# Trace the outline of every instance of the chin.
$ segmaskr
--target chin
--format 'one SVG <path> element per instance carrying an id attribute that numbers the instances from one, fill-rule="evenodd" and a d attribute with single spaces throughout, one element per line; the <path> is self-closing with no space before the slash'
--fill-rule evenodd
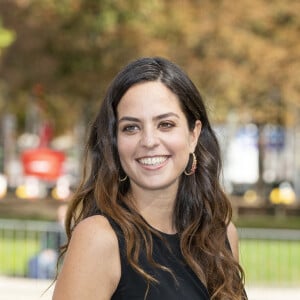
<path id="1" fill-rule="evenodd" d="M 161 180 L 158 181 L 158 180 L 153 181 L 149 180 L 149 181 L 138 184 L 138 185 L 144 189 L 149 190 L 154 190 L 152 191 L 159 190 L 164 190 L 173 186 L 177 188 L 177 180 L 168 181 L 164 182 Z"/>

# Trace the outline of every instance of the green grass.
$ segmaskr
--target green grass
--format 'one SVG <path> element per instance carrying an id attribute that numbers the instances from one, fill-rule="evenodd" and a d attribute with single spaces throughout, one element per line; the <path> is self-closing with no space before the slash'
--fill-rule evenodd
<path id="1" fill-rule="evenodd" d="M 27 272 L 28 264 L 29 259 L 39 251 L 40 245 L 39 238 L 36 236 L 27 236 L 26 239 L 24 235 L 14 236 L 8 232 L 4 236 L 0 236 L 0 274 L 5 275 L 22 276 L 26 276 Z"/>
<path id="2" fill-rule="evenodd" d="M 246 277 L 246 284 L 269 285 L 300 285 L 300 241 L 274 241 L 252 240 L 240 240 L 240 262 L 244 269 Z"/>
<path id="3" fill-rule="evenodd" d="M 300 285 L 300 242 L 274 241 L 252 240 L 240 240 L 240 262 L 244 269 L 246 276 L 246 284 L 265 285 Z M 5 275 L 26 276 L 28 262 L 31 257 L 38 252 L 40 245 L 39 236 L 35 235 L 29 235 L 25 238 L 24 233 L 18 233 L 18 235 L 13 235 L 8 232 L 4 236 L 0 236 L 0 274 Z"/>

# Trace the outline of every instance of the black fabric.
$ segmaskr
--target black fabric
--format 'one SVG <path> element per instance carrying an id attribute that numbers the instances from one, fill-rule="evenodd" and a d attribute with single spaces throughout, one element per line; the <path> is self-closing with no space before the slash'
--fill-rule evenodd
<path id="1" fill-rule="evenodd" d="M 151 284 L 147 296 L 147 300 L 204 300 L 209 300 L 209 296 L 207 290 L 203 284 L 185 262 L 181 253 L 179 243 L 179 238 L 177 234 L 172 235 L 160 233 L 169 244 L 171 251 L 166 247 L 166 243 L 158 237 L 153 234 L 153 257 L 156 262 L 171 269 L 176 277 L 177 283 L 169 272 L 152 267 L 148 262 L 144 252 L 141 253 L 139 260 L 141 267 L 147 272 L 154 276 L 160 283 Z M 119 227 L 112 220 L 108 219 L 118 237 L 121 261 L 121 278 L 118 286 L 111 300 L 143 300 L 147 289 L 147 281 L 133 269 L 127 262 L 125 254 L 125 243 L 123 234 Z"/>

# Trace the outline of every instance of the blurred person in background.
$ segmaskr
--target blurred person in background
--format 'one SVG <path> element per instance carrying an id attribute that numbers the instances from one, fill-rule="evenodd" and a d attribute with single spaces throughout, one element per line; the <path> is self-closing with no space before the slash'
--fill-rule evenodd
<path id="1" fill-rule="evenodd" d="M 28 260 L 28 278 L 51 279 L 55 278 L 56 272 L 57 260 L 59 256 L 60 249 L 66 242 L 66 236 L 64 228 L 64 224 L 67 208 L 67 204 L 61 204 L 57 209 L 57 226 L 48 228 L 42 235 L 41 242 L 41 246 L 38 252 Z"/>
<path id="2" fill-rule="evenodd" d="M 246 299 L 243 283 L 243 271 L 238 262 L 238 239 L 236 230 L 231 221 L 231 206 L 219 183 L 221 165 L 219 145 L 209 122 L 204 104 L 198 91 L 186 74 L 176 65 L 162 58 L 141 58 L 127 65 L 112 82 L 102 103 L 99 113 L 91 127 L 87 148 L 85 170 L 82 182 L 74 196 L 67 213 L 66 224 L 68 242 L 63 252 L 64 262 L 58 276 L 53 296 L 53 300 L 100 299 L 190 299 Z"/>

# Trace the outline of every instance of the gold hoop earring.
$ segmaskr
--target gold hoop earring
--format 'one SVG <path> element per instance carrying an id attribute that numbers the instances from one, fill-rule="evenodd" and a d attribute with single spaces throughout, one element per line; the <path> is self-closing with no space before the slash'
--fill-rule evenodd
<path id="1" fill-rule="evenodd" d="M 119 182 L 123 182 L 127 180 L 128 176 L 126 174 L 125 177 L 121 178 L 119 176 Z"/>
<path id="2" fill-rule="evenodd" d="M 189 161 L 187 167 L 190 165 L 191 156 L 192 154 L 192 162 L 190 170 L 186 171 L 188 170 L 184 170 L 184 174 L 188 176 L 189 176 L 195 173 L 195 171 L 197 167 L 197 161 L 195 153 L 191 153 L 190 156 Z"/>

